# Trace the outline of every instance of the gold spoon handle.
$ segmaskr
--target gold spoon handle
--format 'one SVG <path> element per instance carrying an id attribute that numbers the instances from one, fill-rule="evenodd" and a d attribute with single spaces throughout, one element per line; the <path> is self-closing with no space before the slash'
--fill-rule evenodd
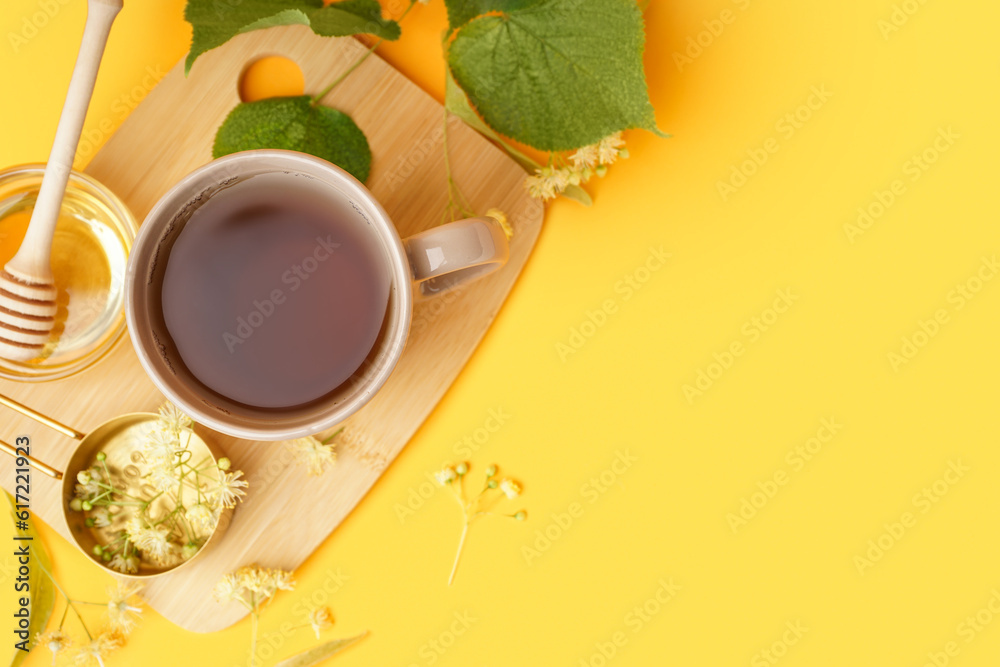
<path id="1" fill-rule="evenodd" d="M 4 405 L 35 421 L 77 440 L 82 440 L 85 435 L 72 428 L 50 418 L 6 396 L 0 394 L 0 404 Z"/>
<path id="2" fill-rule="evenodd" d="M 14 447 L 0 439 L 0 450 L 15 458 L 22 457 L 27 460 L 28 464 L 46 475 L 56 480 L 61 480 L 63 477 L 63 473 L 32 457 L 22 454 Z"/>

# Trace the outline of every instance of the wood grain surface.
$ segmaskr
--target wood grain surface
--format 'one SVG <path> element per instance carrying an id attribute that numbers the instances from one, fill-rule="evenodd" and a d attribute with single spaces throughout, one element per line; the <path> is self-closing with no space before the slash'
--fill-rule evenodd
<path id="1" fill-rule="evenodd" d="M 527 260 L 540 231 L 543 207 L 525 195 L 522 169 L 501 151 L 458 120 L 450 119 L 448 139 L 455 179 L 478 214 L 496 206 L 506 212 L 515 230 L 509 263 L 502 270 L 456 293 L 418 304 L 406 350 L 389 382 L 369 404 L 344 424 L 337 465 L 321 477 L 308 477 L 283 444 L 237 440 L 201 428 L 202 435 L 218 444 L 251 481 L 248 500 L 238 508 L 226 535 L 192 567 L 151 581 L 143 592 L 148 604 L 176 625 L 201 633 L 225 628 L 247 615 L 240 605 L 219 606 L 209 592 L 222 574 L 248 563 L 295 570 L 359 502 L 408 441 L 458 375 L 490 325 Z M 306 92 L 316 92 L 352 64 L 364 47 L 353 38 L 318 38 L 305 26 L 292 26 L 245 34 L 200 58 L 187 79 L 180 64 L 152 91 L 93 160 L 87 171 L 118 194 L 141 221 L 157 200 L 183 176 L 210 160 L 215 131 L 239 100 L 238 79 L 249 64 L 263 56 L 282 55 L 298 62 L 305 76 Z M 324 101 L 350 114 L 369 137 L 374 156 L 368 184 L 404 237 L 440 223 L 447 199 L 442 143 L 443 109 L 438 103 L 377 56 L 370 57 Z M 129 341 L 123 340 L 107 358 L 82 374 L 56 382 L 34 384 L 0 381 L 1 392 L 84 432 L 121 413 L 154 410 L 163 399 L 142 371 Z M 19 434 L 31 434 L 35 456 L 58 467 L 66 463 L 76 443 L 11 411 L 0 408 L 0 438 L 10 441 Z M 36 472 L 33 476 L 33 511 L 68 538 L 55 482 Z M 12 488 L 12 466 L 5 463 L 0 470 L 2 486 Z"/>

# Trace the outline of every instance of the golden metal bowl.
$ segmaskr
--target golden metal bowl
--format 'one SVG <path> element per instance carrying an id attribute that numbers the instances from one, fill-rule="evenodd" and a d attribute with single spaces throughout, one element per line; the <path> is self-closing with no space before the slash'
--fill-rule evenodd
<path id="1" fill-rule="evenodd" d="M 32 457 L 25 457 L 31 466 L 54 479 L 62 481 L 62 510 L 69 530 L 77 547 L 100 567 L 117 576 L 144 580 L 177 571 L 198 559 L 228 529 L 233 509 L 223 509 L 214 529 L 200 549 L 190 558 L 161 568 L 143 561 L 137 574 L 126 574 L 110 567 L 93 553 L 94 545 L 105 545 L 125 525 L 127 512 L 122 511 L 114 515 L 110 526 L 103 528 L 87 527 L 83 513 L 71 509 L 70 503 L 74 499 L 78 473 L 89 470 L 98 452 L 106 453 L 105 463 L 110 470 L 120 471 L 123 477 L 133 481 L 125 491 L 138 497 L 152 497 L 157 493 L 142 480 L 149 470 L 139 445 L 159 419 L 158 415 L 150 413 L 130 413 L 111 419 L 87 434 L 83 434 L 7 397 L 0 395 L 0 404 L 5 405 L 79 442 L 63 473 Z M 209 459 L 214 465 L 222 455 L 218 449 L 191 430 L 188 446 L 194 460 L 201 461 Z M 0 449 L 13 456 L 19 456 L 15 448 L 0 440 Z"/>

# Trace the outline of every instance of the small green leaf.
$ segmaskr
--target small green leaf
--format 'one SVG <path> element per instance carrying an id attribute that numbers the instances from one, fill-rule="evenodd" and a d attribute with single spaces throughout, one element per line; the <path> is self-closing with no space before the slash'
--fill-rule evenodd
<path id="1" fill-rule="evenodd" d="M 588 192 L 581 187 L 576 185 L 569 185 L 562 191 L 561 195 L 567 198 L 575 201 L 586 206 L 591 206 L 593 201 Z"/>
<path id="2" fill-rule="evenodd" d="M 32 538 L 19 543 L 29 545 L 31 556 L 37 563 L 31 568 L 28 581 L 30 596 L 29 646 L 37 634 L 43 632 L 51 617 L 56 599 L 56 593 L 53 584 L 37 565 L 39 563 L 51 572 L 51 561 L 32 520 L 27 531 L 18 531 L 18 535 Z M 19 667 L 29 654 L 16 649 L 8 667 Z M 8 493 L 4 492 L 3 495 L 13 516 L 14 504 Z"/>
<path id="3" fill-rule="evenodd" d="M 382 19 L 381 6 L 374 0 L 342 0 L 310 14 L 311 28 L 320 36 L 344 36 L 356 34 L 373 34 L 390 41 L 397 40 L 401 35 L 401 29 L 397 21 Z"/>
<path id="4" fill-rule="evenodd" d="M 388 40 L 399 39 L 400 27 L 395 21 L 382 18 L 380 6 L 376 0 L 344 0 L 325 7 L 322 0 L 188 0 L 185 11 L 185 18 L 193 27 L 192 47 L 187 58 L 185 71 L 189 72 L 193 64 L 200 55 L 225 43 L 238 34 L 275 26 L 299 24 L 310 26 L 320 36 L 345 36 L 357 34 L 373 34 Z"/>
<path id="5" fill-rule="evenodd" d="M 319 646 L 278 663 L 275 667 L 312 667 L 321 663 L 325 660 L 331 657 L 364 638 L 368 633 L 366 632 L 351 638 L 335 640 Z"/>
<path id="6" fill-rule="evenodd" d="M 237 106 L 229 115 L 217 133 L 212 156 L 219 157 L 241 151 L 267 148 L 292 150 L 311 154 L 338 165 L 363 182 L 368 178 L 371 162 L 371 151 L 364 133 L 346 113 L 320 105 L 313 106 L 310 96 L 298 96 L 266 99 Z"/>
<path id="7" fill-rule="evenodd" d="M 540 4 L 543 0 L 445 0 L 451 30 L 457 29 L 466 23 L 479 16 L 492 12 L 508 12 L 529 7 Z"/>
<path id="8" fill-rule="evenodd" d="M 570 150 L 594 143 L 616 132 L 631 128 L 644 128 L 658 133 L 645 79 L 642 58 L 645 38 L 642 15 L 635 0 L 544 0 L 539 4 L 500 15 L 479 16 L 459 29 L 448 50 L 448 61 L 455 79 L 488 125 L 496 132 L 546 152 Z"/>

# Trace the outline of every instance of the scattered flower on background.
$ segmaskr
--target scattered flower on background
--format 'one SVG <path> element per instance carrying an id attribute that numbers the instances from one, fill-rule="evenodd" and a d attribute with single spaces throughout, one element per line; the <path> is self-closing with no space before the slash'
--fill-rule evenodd
<path id="1" fill-rule="evenodd" d="M 522 521 L 527 518 L 527 513 L 524 509 L 512 514 L 498 514 L 492 511 L 496 504 L 506 499 L 515 499 L 522 493 L 522 486 L 511 478 L 497 479 L 499 469 L 494 463 L 486 468 L 484 485 L 481 491 L 471 499 L 466 498 L 463 481 L 470 468 L 468 463 L 462 462 L 455 465 L 449 465 L 433 474 L 438 483 L 451 489 L 464 514 L 464 524 L 453 566 L 448 583 L 453 583 L 471 524 L 481 516 L 500 516 Z"/>
<path id="2" fill-rule="evenodd" d="M 257 644 L 260 616 L 278 590 L 291 591 L 295 585 L 292 572 L 278 569 L 268 569 L 251 563 L 223 576 L 216 584 L 213 594 L 217 601 L 223 604 L 238 602 L 250 612 L 252 624 L 249 666 L 256 667 L 258 663 Z M 329 644 L 325 644 L 283 661 L 279 664 L 314 665 L 316 658 L 312 653 L 332 646 L 332 651 L 322 653 L 325 659 L 359 641 L 367 635 L 367 631 L 348 639 L 334 640 Z M 282 626 L 289 630 L 311 627 L 318 640 L 322 631 L 333 626 L 333 617 L 328 607 L 318 607 L 311 611 L 305 623 L 297 626 Z"/>
<path id="3" fill-rule="evenodd" d="M 143 586 L 134 582 L 119 581 L 114 585 L 108 588 L 108 624 L 111 630 L 127 635 L 134 629 L 141 617 L 142 609 L 135 596 Z"/>
<path id="4" fill-rule="evenodd" d="M 142 609 L 136 596 L 141 588 L 140 584 L 119 581 L 108 588 L 108 600 L 107 604 L 73 599 L 69 597 L 62 586 L 55 580 L 47 567 L 40 561 L 35 561 L 43 575 L 49 579 L 66 604 L 57 627 L 37 634 L 34 640 L 34 647 L 44 647 L 52 653 L 52 665 L 65 654 L 76 667 L 108 667 L 105 662 L 109 655 L 124 646 L 126 638 L 136 627 L 141 618 Z M 81 609 L 104 607 L 106 611 L 103 628 L 99 633 L 91 630 Z M 71 610 L 86 636 L 83 640 L 77 641 L 64 629 Z"/>
<path id="5" fill-rule="evenodd" d="M 52 654 L 52 664 L 55 665 L 56 661 L 60 654 L 68 650 L 72 647 L 72 639 L 60 629 L 50 631 L 41 633 L 36 636 L 35 643 L 36 646 L 47 648 Z"/>
<path id="6" fill-rule="evenodd" d="M 87 643 L 78 648 L 74 658 L 74 664 L 80 667 L 106 667 L 104 660 L 109 654 L 119 649 L 125 644 L 121 635 L 112 631 L 104 631 Z"/>
<path id="7" fill-rule="evenodd" d="M 309 623 L 317 638 L 320 640 L 321 632 L 333 626 L 333 620 L 329 608 L 324 606 L 314 609 L 309 616 Z"/>
<path id="8" fill-rule="evenodd" d="M 456 471 L 452 467 L 447 467 L 434 473 L 434 476 L 437 482 L 442 485 L 450 484 L 458 478 Z"/>
<path id="9" fill-rule="evenodd" d="M 595 175 L 602 177 L 606 174 L 607 167 L 619 159 L 627 158 L 628 154 L 622 134 L 618 132 L 602 139 L 596 144 L 581 147 L 568 157 L 568 162 L 562 155 L 554 155 L 548 166 L 536 168 L 535 174 L 526 177 L 525 185 L 531 197 L 543 200 L 552 199 L 562 193 L 571 185 L 577 186 L 586 183 Z"/>
<path id="10" fill-rule="evenodd" d="M 102 529 L 103 542 L 93 548 L 94 557 L 122 574 L 137 574 L 144 562 L 162 568 L 174 566 L 193 557 L 213 533 L 224 509 L 234 507 L 245 495 L 248 486 L 240 471 L 230 471 L 231 462 L 224 458 L 215 463 L 210 456 L 196 462 L 189 446 L 194 424 L 190 418 L 170 402 L 159 407 L 159 418 L 141 441 L 137 450 L 148 469 L 143 479 L 153 490 L 138 498 L 125 492 L 133 484 L 119 469 L 109 466 L 105 452 L 97 452 L 91 467 L 78 473 L 70 509 L 83 513 L 87 527 Z"/>
<path id="11" fill-rule="evenodd" d="M 309 436 L 288 441 L 286 445 L 294 455 L 297 461 L 307 467 L 309 475 L 316 476 L 321 475 L 329 467 L 333 467 L 336 462 L 335 444 L 329 444 L 345 430 L 341 428 L 320 442 L 316 437 Z"/>
<path id="12" fill-rule="evenodd" d="M 516 482 L 510 479 L 503 479 L 499 484 L 500 490 L 505 494 L 508 499 L 514 499 L 518 497 L 522 490 L 520 485 Z"/>
<path id="13" fill-rule="evenodd" d="M 257 658 L 258 624 L 262 606 L 271 600 L 278 590 L 293 590 L 294 582 L 291 572 L 278 569 L 269 569 L 252 564 L 225 575 L 217 583 L 213 592 L 214 597 L 222 604 L 237 602 L 243 606 L 250 612 L 252 620 L 250 666 L 255 667 Z"/>
<path id="14" fill-rule="evenodd" d="M 278 569 L 264 568 L 254 564 L 242 567 L 235 571 L 227 574 L 218 581 L 213 592 L 214 597 L 222 604 L 237 602 L 243 606 L 250 612 L 252 621 L 250 655 L 250 666 L 255 667 L 257 663 L 257 644 L 259 619 L 263 610 L 279 590 L 291 591 L 295 585 L 292 572 Z M 320 607 L 312 610 L 305 624 L 291 627 L 291 629 L 311 627 L 318 640 L 322 631 L 333 626 L 333 617 L 328 607 Z M 349 640 L 338 641 L 339 650 L 362 638 L 365 633 Z"/>
<path id="15" fill-rule="evenodd" d="M 214 592 L 216 599 L 223 604 L 233 601 L 237 601 L 252 612 L 261 604 L 269 600 L 275 595 L 278 590 L 291 590 L 295 587 L 291 572 L 278 569 L 269 569 L 254 565 L 248 565 L 226 575 L 217 583 Z"/>

